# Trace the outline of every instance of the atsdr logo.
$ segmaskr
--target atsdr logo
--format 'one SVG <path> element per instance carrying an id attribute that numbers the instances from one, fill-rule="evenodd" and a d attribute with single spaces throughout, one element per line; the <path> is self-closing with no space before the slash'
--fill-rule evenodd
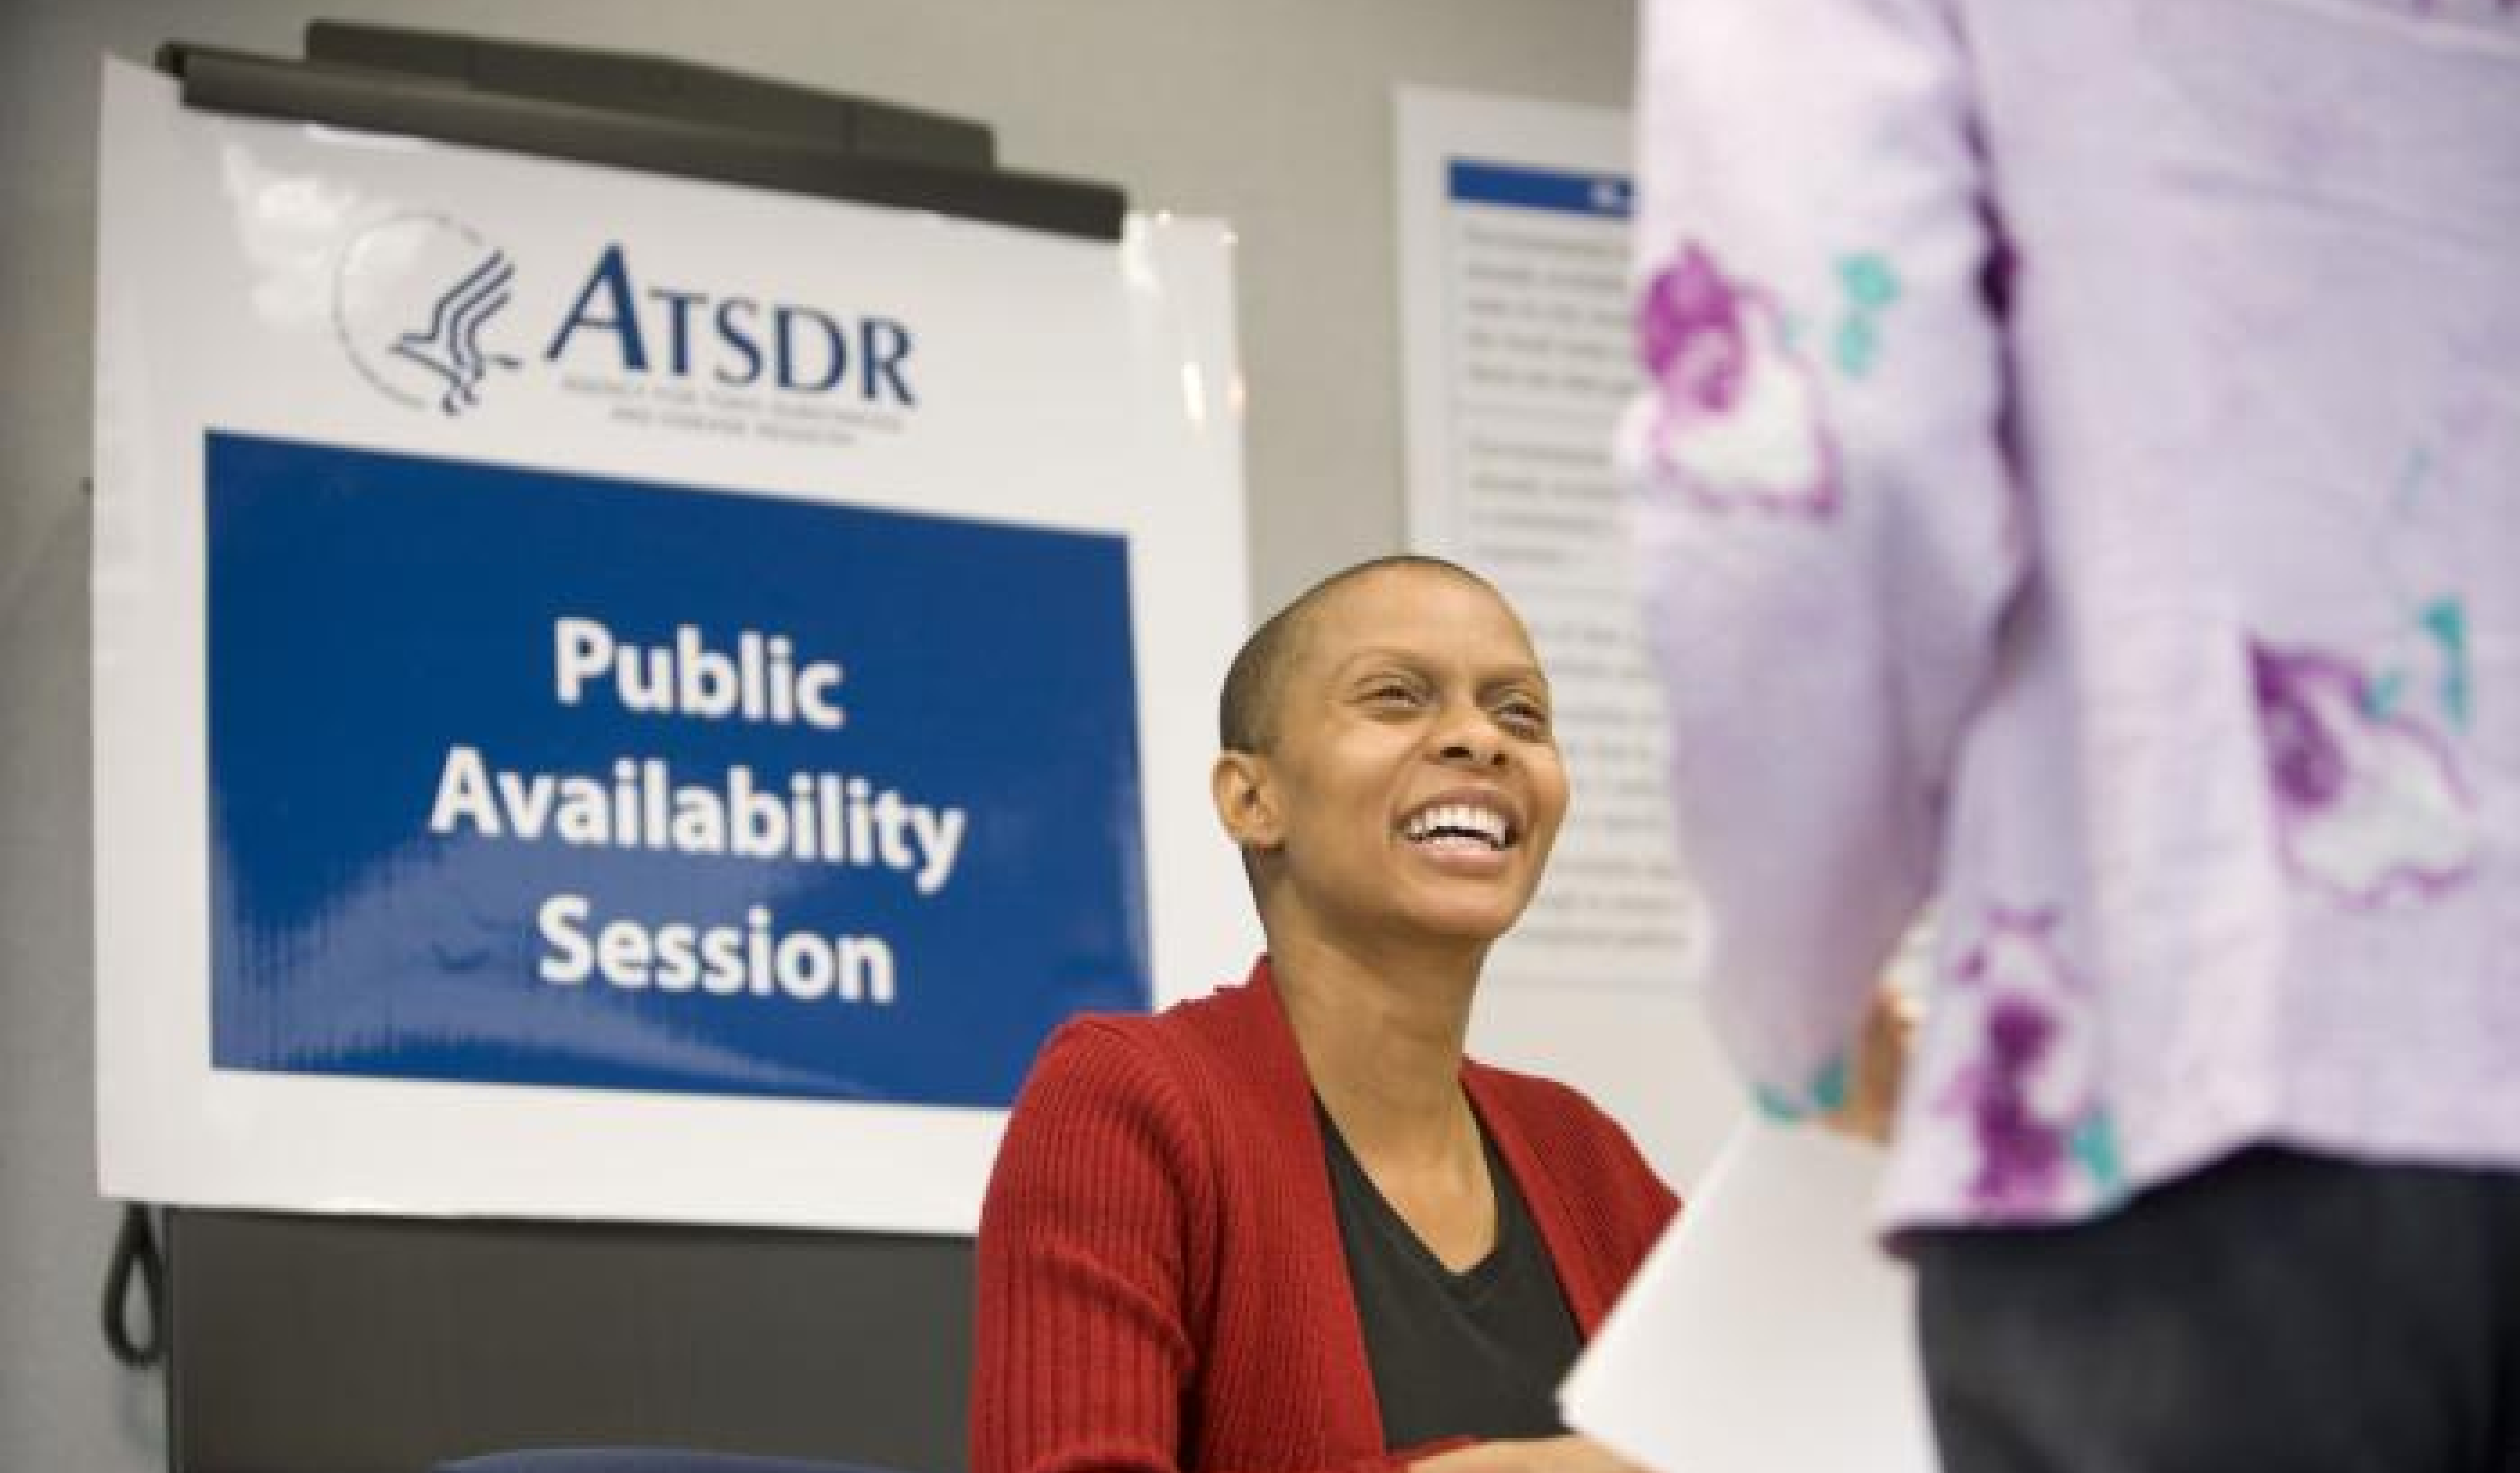
<path id="1" fill-rule="evenodd" d="M 370 384 L 397 403 L 455 416 L 474 407 L 493 369 L 514 370 L 519 360 L 484 345 L 484 335 L 511 299 L 516 269 L 505 253 L 468 226 L 440 213 L 405 213 L 382 220 L 354 236 L 342 253 L 335 281 L 334 314 L 337 334 L 351 361 Z"/>

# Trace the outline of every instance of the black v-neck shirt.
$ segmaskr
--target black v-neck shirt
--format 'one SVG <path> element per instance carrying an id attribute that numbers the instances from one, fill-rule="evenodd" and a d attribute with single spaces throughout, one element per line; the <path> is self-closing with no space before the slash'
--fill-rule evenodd
<path id="1" fill-rule="evenodd" d="M 1481 1140 L 1496 1197 L 1496 1243 L 1487 1257 L 1462 1274 L 1450 1271 L 1384 1199 L 1317 1100 L 1339 1226 L 1381 1415 L 1386 1450 L 1399 1450 L 1456 1435 L 1491 1439 L 1554 1436 L 1566 1430 L 1556 1414 L 1555 1392 L 1581 1347 L 1580 1333 L 1519 1190 L 1482 1123 Z"/>

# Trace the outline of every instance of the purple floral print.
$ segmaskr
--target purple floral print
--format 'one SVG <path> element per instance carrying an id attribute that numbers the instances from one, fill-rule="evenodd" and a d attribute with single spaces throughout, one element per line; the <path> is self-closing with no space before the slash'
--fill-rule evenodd
<path id="1" fill-rule="evenodd" d="M 2287 651 L 2252 643 L 2252 680 L 2283 859 L 2295 880 L 2351 906 L 2369 907 L 2397 898 L 2433 896 L 2462 883 L 2474 866 L 2477 843 L 2472 801 L 2457 770 L 2452 749 L 2442 735 L 2410 714 L 2393 711 L 2362 667 L 2342 656 L 2318 651 Z"/>
<path id="2" fill-rule="evenodd" d="M 1764 295 L 1727 277 L 1709 253 L 1691 242 L 1648 282 L 1637 314 L 1640 358 L 1655 389 L 1646 436 L 1648 463 L 1656 475 L 1710 511 L 1745 508 L 1819 517 L 1834 512 L 1838 498 L 1835 447 L 1823 424 L 1817 379 L 1787 346 L 1782 313 Z"/>
<path id="3" fill-rule="evenodd" d="M 1958 961 L 1938 1007 L 1968 1009 L 1976 1043 L 1970 1060 L 1951 1078 L 1938 1099 L 1938 1114 L 1966 1122 L 1976 1166 L 1965 1187 L 1975 1210 L 1993 1220 L 2038 1217 L 2079 1191 L 2113 1192 L 2117 1185 L 2086 1039 L 2073 1036 L 2087 1000 L 2080 981 L 2061 956 L 2054 936 L 2059 914 L 2052 908 L 2019 909 L 1990 905 L 1979 940 Z"/>

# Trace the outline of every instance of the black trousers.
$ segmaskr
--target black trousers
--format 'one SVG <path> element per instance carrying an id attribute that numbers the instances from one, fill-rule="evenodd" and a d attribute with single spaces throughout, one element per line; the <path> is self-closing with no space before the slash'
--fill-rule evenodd
<path id="1" fill-rule="evenodd" d="M 2360 1164 L 2261 1148 L 2142 1196 L 2118 1215 L 2082 1226 L 2036 1230 L 1921 1232 L 1912 1235 L 1924 1363 L 1944 1473 L 2520 1473 L 2520 1174 Z"/>

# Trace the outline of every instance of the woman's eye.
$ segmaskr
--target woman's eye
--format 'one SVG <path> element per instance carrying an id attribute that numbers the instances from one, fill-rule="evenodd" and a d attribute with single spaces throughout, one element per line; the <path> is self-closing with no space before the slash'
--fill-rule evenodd
<path id="1" fill-rule="evenodd" d="M 1415 706 L 1419 699 L 1415 688 L 1398 682 L 1375 684 L 1368 689 L 1366 698 L 1370 703 L 1379 706 Z"/>
<path id="2" fill-rule="evenodd" d="M 1545 709 L 1533 703 L 1512 702 L 1498 709 L 1497 719 L 1510 730 L 1523 735 L 1546 735 L 1550 726 L 1550 716 Z"/>

